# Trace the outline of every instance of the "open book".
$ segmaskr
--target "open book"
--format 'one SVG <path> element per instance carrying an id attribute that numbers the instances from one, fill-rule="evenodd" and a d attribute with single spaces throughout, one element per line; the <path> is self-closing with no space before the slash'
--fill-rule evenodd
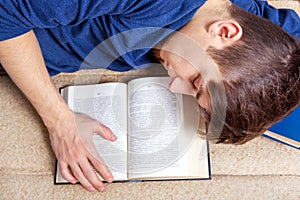
<path id="1" fill-rule="evenodd" d="M 117 141 L 113 142 L 106 141 L 100 136 L 95 134 L 93 139 L 97 150 L 113 174 L 115 181 L 140 180 L 151 180 L 210 179 L 210 168 L 208 146 L 208 142 L 200 138 L 197 133 L 199 124 L 204 123 L 200 118 L 199 111 L 199 107 L 196 101 L 193 97 L 172 93 L 168 90 L 168 86 L 170 79 L 166 77 L 148 77 L 132 80 L 127 83 L 103 83 L 95 85 L 75 86 L 70 86 L 63 89 L 62 94 L 70 108 L 75 112 L 84 113 L 97 120 L 109 127 L 117 137 Z M 66 183 L 56 165 L 55 184 Z"/>

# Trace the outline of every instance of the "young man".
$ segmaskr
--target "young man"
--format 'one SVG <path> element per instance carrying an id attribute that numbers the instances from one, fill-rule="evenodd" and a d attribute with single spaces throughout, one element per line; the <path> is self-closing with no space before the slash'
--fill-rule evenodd
<path id="1" fill-rule="evenodd" d="M 65 179 L 73 183 L 78 181 L 89 191 L 104 191 L 105 187 L 93 171 L 92 164 L 106 181 L 112 182 L 113 178 L 108 168 L 92 151 L 93 147 L 87 147 L 79 134 L 91 135 L 96 132 L 111 141 L 117 140 L 112 132 L 102 124 L 84 115 L 73 113 L 65 103 L 51 81 L 50 76 L 62 72 L 71 72 L 80 69 L 81 63 L 93 48 L 103 41 L 119 33 L 133 29 L 152 27 L 180 30 L 169 37 L 170 32 L 166 31 L 161 36 L 151 40 L 153 44 L 121 56 L 107 68 L 122 71 L 134 69 L 149 63 L 149 47 L 153 47 L 162 40 L 161 50 L 155 53 L 163 61 L 173 80 L 170 85 L 170 90 L 196 96 L 201 107 L 205 108 L 209 114 L 217 113 L 222 105 L 216 98 L 213 89 L 218 90 L 219 84 L 203 77 L 198 67 L 207 70 L 204 66 L 194 66 L 192 62 L 172 53 L 173 49 L 185 46 L 176 39 L 179 33 L 190 38 L 214 59 L 222 76 L 227 98 L 225 126 L 218 141 L 221 142 L 242 143 L 256 136 L 269 125 L 289 112 L 299 103 L 299 46 L 294 39 L 273 24 L 239 9 L 230 2 L 225 0 L 196 1 L 192 0 L 182 1 L 149 0 L 145 1 L 131 0 L 99 1 L 86 0 L 64 3 L 60 1 L 34 1 L 25 3 L 18 1 L 2 1 L 0 8 L 0 62 L 15 83 L 32 103 L 48 129 L 53 150 L 60 164 L 60 169 Z M 238 0 L 231 2 L 253 13 L 270 19 L 296 38 L 300 37 L 299 18 L 292 10 L 277 10 L 269 6 L 265 1 L 251 0 Z M 126 47 L 130 49 L 132 42 L 142 43 L 153 36 L 150 31 L 145 33 L 141 32 L 142 38 L 137 34 L 124 42 Z M 107 49 L 108 54 L 112 51 L 120 51 L 117 44 L 113 44 L 111 49 Z M 211 126 L 208 133 L 214 140 L 213 133 L 217 126 Z M 267 103 L 275 100 L 271 108 Z M 275 74 L 275 78 L 271 76 L 271 72 Z M 264 114 L 260 119 L 256 116 Z M 270 116 L 268 112 L 275 113 Z"/>

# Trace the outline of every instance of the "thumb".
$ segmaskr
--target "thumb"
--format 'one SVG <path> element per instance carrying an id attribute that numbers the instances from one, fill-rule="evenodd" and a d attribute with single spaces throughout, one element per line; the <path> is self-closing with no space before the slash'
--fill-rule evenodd
<path id="1" fill-rule="evenodd" d="M 109 128 L 101 123 L 99 122 L 97 122 L 94 132 L 101 136 L 105 139 L 109 140 L 110 141 L 116 141 L 117 138 L 110 129 L 111 128 Z"/>

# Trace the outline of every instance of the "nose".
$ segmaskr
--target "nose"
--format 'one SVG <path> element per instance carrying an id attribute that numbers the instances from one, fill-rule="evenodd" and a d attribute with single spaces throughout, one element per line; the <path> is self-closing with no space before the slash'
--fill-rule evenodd
<path id="1" fill-rule="evenodd" d="M 168 74 L 171 78 L 175 78 L 177 75 L 177 73 L 168 66 L 165 66 L 166 70 L 167 68 Z"/>
<path id="2" fill-rule="evenodd" d="M 169 67 L 165 61 L 163 64 L 163 65 L 166 70 L 170 69 L 169 68 Z"/>
<path id="3" fill-rule="evenodd" d="M 195 96 L 195 92 L 191 86 L 190 84 L 189 84 L 185 81 L 179 77 L 178 76 L 174 78 L 173 79 L 169 85 L 169 90 L 173 92 L 174 93 L 179 93 L 188 95 Z"/>

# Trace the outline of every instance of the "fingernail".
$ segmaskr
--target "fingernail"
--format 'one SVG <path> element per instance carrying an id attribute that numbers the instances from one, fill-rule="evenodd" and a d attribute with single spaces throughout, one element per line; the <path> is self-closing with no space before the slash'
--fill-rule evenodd
<path id="1" fill-rule="evenodd" d="M 91 192 L 94 192 L 96 189 L 94 187 L 90 187 L 88 190 Z"/>
<path id="2" fill-rule="evenodd" d="M 105 190 L 105 187 L 100 187 L 99 191 L 102 192 L 106 191 Z"/>
<path id="3" fill-rule="evenodd" d="M 113 178 L 111 178 L 107 179 L 108 184 L 109 183 L 112 183 L 113 182 Z"/>
<path id="4" fill-rule="evenodd" d="M 114 135 L 112 135 L 111 138 L 112 140 L 116 140 L 118 138 Z"/>

